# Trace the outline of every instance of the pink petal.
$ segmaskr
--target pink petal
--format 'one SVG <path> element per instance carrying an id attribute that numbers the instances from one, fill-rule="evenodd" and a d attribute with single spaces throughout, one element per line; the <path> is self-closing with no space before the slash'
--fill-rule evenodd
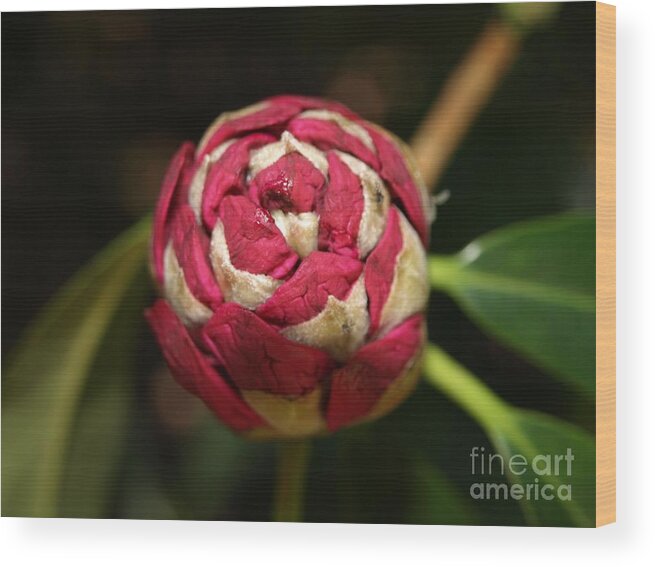
<path id="1" fill-rule="evenodd" d="M 186 171 L 190 169 L 193 162 L 194 146 L 189 142 L 185 142 L 173 157 L 164 178 L 154 217 L 152 247 L 152 261 L 157 282 L 161 285 L 163 284 L 163 261 L 164 251 L 167 244 L 167 222 L 176 201 L 175 194 Z"/>
<path id="2" fill-rule="evenodd" d="M 249 407 L 233 390 L 201 351 L 196 347 L 187 330 L 164 300 L 158 300 L 151 309 L 147 310 L 146 317 L 160 345 L 166 360 L 174 377 L 188 391 L 201 398 L 204 402 L 217 416 L 222 421 L 235 430 L 243 431 L 267 426 L 266 422 Z"/>
<path id="3" fill-rule="evenodd" d="M 265 209 L 256 205 L 245 196 L 228 196 L 222 201 L 220 209 L 220 217 L 224 226 L 225 238 L 230 254 L 230 259 L 233 265 L 238 269 L 252 273 L 269 275 L 277 279 L 283 279 L 289 274 L 298 261 L 298 257 L 288 245 L 284 237 L 276 225 L 270 213 Z"/>
<path id="4" fill-rule="evenodd" d="M 261 171 L 254 179 L 251 185 L 250 192 L 251 196 L 263 206 L 270 210 L 280 209 L 285 212 L 294 212 L 298 213 L 313 211 L 317 194 L 325 182 L 323 175 L 308 159 L 296 152 L 281 157 L 278 161 Z"/>
<path id="5" fill-rule="evenodd" d="M 261 319 L 254 313 L 234 303 L 224 303 L 204 327 L 203 334 L 205 342 L 226 369 L 236 386 L 242 390 L 258 390 L 284 396 L 299 396 L 314 390 L 317 385 L 332 370 L 332 363 L 328 355 L 322 351 L 292 341 L 284 337 L 272 326 Z"/>
<path id="6" fill-rule="evenodd" d="M 359 116 L 342 104 L 334 101 L 314 97 L 291 95 L 279 95 L 266 100 L 270 103 L 287 105 L 285 104 L 297 105 L 301 110 L 320 109 L 327 109 L 338 113 L 349 119 L 359 119 Z"/>
<path id="7" fill-rule="evenodd" d="M 377 245 L 373 250 L 366 261 L 365 274 L 365 284 L 369 300 L 369 308 L 370 320 L 369 335 L 373 336 L 379 327 L 382 311 L 389 295 L 394 278 L 397 258 L 403 246 L 403 239 L 400 224 L 400 217 L 396 208 L 390 208 L 385 230 Z"/>
<path id="8" fill-rule="evenodd" d="M 206 178 L 202 199 L 202 217 L 205 225 L 209 231 L 213 230 L 218 214 L 219 207 L 223 198 L 229 193 L 242 194 L 247 192 L 246 175 L 250 160 L 250 151 L 267 144 L 274 142 L 276 138 L 268 134 L 256 133 L 237 140 L 226 149 L 224 153 L 211 168 Z"/>
<path id="9" fill-rule="evenodd" d="M 408 364 L 417 353 L 422 343 L 422 316 L 415 315 L 393 329 L 383 337 L 362 347 L 345 366 L 333 374 L 326 418 L 329 429 L 333 431 L 351 423 L 363 419 L 374 407 L 382 395 L 392 383 L 403 374 Z"/>
<path id="10" fill-rule="evenodd" d="M 281 326 L 295 325 L 313 318 L 324 309 L 330 295 L 342 300 L 348 295 L 353 285 L 361 274 L 363 266 L 358 260 L 326 252 L 315 251 L 305 258 L 291 278 L 280 286 L 267 301 L 256 310 L 257 314 L 268 322 Z"/>
<path id="11" fill-rule="evenodd" d="M 340 158 L 331 151 L 328 155 L 329 173 L 329 180 L 327 188 L 322 194 L 317 205 L 317 212 L 319 216 L 319 227 L 318 244 L 319 248 L 354 258 L 359 258 L 357 240 L 361 219 L 364 208 L 364 198 L 360 180 Z"/>
<path id="12" fill-rule="evenodd" d="M 332 121 L 312 118 L 295 118 L 287 125 L 287 130 L 293 134 L 299 140 L 310 143 L 323 150 L 337 149 L 353 155 L 374 169 L 379 169 L 378 157 L 357 137 L 344 131 L 340 126 Z"/>
<path id="13" fill-rule="evenodd" d="M 380 167 L 379 173 L 382 178 L 390 187 L 392 198 L 398 200 L 408 219 L 417 231 L 425 246 L 429 239 L 429 229 L 419 190 L 406 166 L 405 158 L 395 144 L 388 137 L 377 130 L 362 122 L 375 144 L 378 152 Z"/>
<path id="14" fill-rule="evenodd" d="M 228 121 L 219 127 L 200 150 L 199 158 L 201 158 L 225 141 L 253 131 L 260 130 L 278 134 L 282 132 L 286 123 L 296 114 L 300 111 L 300 107 L 296 104 L 292 102 L 276 102 L 278 103 L 268 105 L 262 109 L 253 113 Z"/>
<path id="15" fill-rule="evenodd" d="M 222 303 L 223 299 L 222 293 L 216 281 L 209 259 L 209 239 L 205 232 L 198 226 L 194 213 L 188 204 L 184 204 L 177 212 L 172 224 L 171 233 L 175 254 L 182 269 L 186 283 L 190 291 L 199 301 L 213 309 Z"/>

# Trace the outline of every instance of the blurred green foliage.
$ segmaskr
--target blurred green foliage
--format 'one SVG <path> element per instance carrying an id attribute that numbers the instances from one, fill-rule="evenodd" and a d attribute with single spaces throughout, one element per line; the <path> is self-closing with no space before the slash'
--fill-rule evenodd
<path id="1" fill-rule="evenodd" d="M 150 220 L 146 219 L 111 244 L 61 290 L 28 331 L 3 377 L 2 424 L 2 502 L 4 515 L 51 516 L 102 516 L 106 509 L 107 495 L 125 435 L 125 427 L 131 403 L 129 378 L 136 323 L 141 316 L 146 279 L 145 252 L 150 232 Z"/>

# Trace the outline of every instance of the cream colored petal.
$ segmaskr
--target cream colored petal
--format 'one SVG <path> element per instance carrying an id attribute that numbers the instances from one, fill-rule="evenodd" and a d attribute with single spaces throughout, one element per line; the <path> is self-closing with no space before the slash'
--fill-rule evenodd
<path id="1" fill-rule="evenodd" d="M 346 153 L 336 152 L 340 159 L 359 177 L 363 191 L 364 201 L 364 206 L 358 234 L 358 248 L 360 252 L 360 257 L 364 258 L 375 246 L 384 232 L 390 204 L 390 195 L 384 183 L 374 170 L 360 160 Z"/>
<path id="2" fill-rule="evenodd" d="M 437 210 L 435 198 L 431 196 L 429 191 L 423 180 L 411 150 L 401 139 L 393 138 L 404 157 L 409 171 L 417 188 L 418 188 L 423 210 L 429 227 L 435 219 Z"/>
<path id="3" fill-rule="evenodd" d="M 298 213 L 286 213 L 280 210 L 273 210 L 271 214 L 278 228 L 283 235 L 290 247 L 303 259 L 318 247 L 318 217 L 316 213 L 312 212 Z"/>
<path id="4" fill-rule="evenodd" d="M 226 112 L 219 115 L 206 131 L 199 143 L 196 152 L 196 156 L 199 156 L 202 151 L 209 140 L 220 127 L 227 122 L 233 120 L 249 115 L 264 109 L 270 104 L 266 102 L 260 102 L 235 111 Z"/>
<path id="5" fill-rule="evenodd" d="M 218 219 L 212 234 L 210 252 L 210 258 L 215 276 L 226 300 L 235 302 L 251 310 L 256 308 L 268 299 L 282 282 L 265 274 L 255 274 L 235 268 L 231 262 L 228 248 L 225 238 L 223 224 Z"/>
<path id="6" fill-rule="evenodd" d="M 314 391 L 304 396 L 293 399 L 289 399 L 276 395 L 260 391 L 246 390 L 241 392 L 245 402 L 249 405 L 273 427 L 274 433 L 266 432 L 266 437 L 284 436 L 289 437 L 301 437 L 318 433 L 325 430 L 326 426 L 321 411 L 321 388 L 317 387 Z"/>
<path id="7" fill-rule="evenodd" d="M 308 110 L 300 114 L 297 118 L 305 118 L 331 121 L 337 124 L 343 130 L 349 134 L 358 138 L 370 151 L 375 151 L 375 147 L 373 141 L 368 133 L 363 127 L 340 114 L 336 112 L 323 109 L 317 110 Z"/>
<path id="8" fill-rule="evenodd" d="M 405 160 L 408 170 L 415 184 L 419 191 L 421 202 L 424 213 L 429 225 L 432 223 L 436 216 L 436 204 L 423 180 L 410 147 L 402 140 L 387 130 L 373 123 L 367 122 L 367 125 L 383 135 L 396 146 L 403 156 Z"/>
<path id="9" fill-rule="evenodd" d="M 189 204 L 196 215 L 196 220 L 200 225 L 201 221 L 201 215 L 202 199 L 207 175 L 210 168 L 215 162 L 217 162 L 227 149 L 233 144 L 235 140 L 231 139 L 220 145 L 204 157 L 200 166 L 194 175 L 190 185 L 188 198 Z"/>
<path id="10" fill-rule="evenodd" d="M 327 176 L 328 168 L 328 163 L 325 154 L 310 144 L 298 140 L 289 132 L 285 131 L 282 135 L 279 141 L 264 146 L 255 150 L 251 151 L 250 168 L 249 177 L 255 177 L 259 172 L 273 164 L 282 157 L 293 152 L 298 152 L 306 158 L 325 176 Z"/>
<path id="11" fill-rule="evenodd" d="M 408 317 L 425 309 L 429 291 L 427 277 L 427 266 L 426 255 L 419 237 L 414 229 L 402 213 L 399 213 L 403 245 L 396 262 L 394 277 L 390 292 L 381 314 L 379 336 L 403 321 Z"/>
<path id="12" fill-rule="evenodd" d="M 317 315 L 308 321 L 283 329 L 282 334 L 291 340 L 326 351 L 336 360 L 341 362 L 347 360 L 364 342 L 369 326 L 369 320 L 367 308 L 367 299 L 363 275 L 353 286 L 350 293 L 344 301 L 329 295 L 325 308 Z"/>
<path id="13" fill-rule="evenodd" d="M 183 323 L 190 326 L 203 324 L 211 318 L 212 311 L 195 297 L 189 289 L 184 276 L 183 271 L 178 261 L 173 248 L 172 241 L 169 241 L 164 253 L 164 293 L 166 298 Z"/>

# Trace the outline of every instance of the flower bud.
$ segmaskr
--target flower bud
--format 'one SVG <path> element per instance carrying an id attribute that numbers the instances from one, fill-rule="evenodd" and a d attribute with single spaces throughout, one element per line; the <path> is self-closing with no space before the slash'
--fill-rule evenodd
<path id="1" fill-rule="evenodd" d="M 155 214 L 152 249 L 153 272 L 163 295 L 146 314 L 174 376 L 182 386 L 202 399 L 218 418 L 236 431 L 258 438 L 297 437 L 332 431 L 386 414 L 411 392 L 417 379 L 424 336 L 423 312 L 428 296 L 425 247 L 431 222 L 427 193 L 402 143 L 339 104 L 307 97 L 279 96 L 236 112 L 222 114 L 208 129 L 197 148 L 186 142 L 174 157 L 166 175 Z"/>

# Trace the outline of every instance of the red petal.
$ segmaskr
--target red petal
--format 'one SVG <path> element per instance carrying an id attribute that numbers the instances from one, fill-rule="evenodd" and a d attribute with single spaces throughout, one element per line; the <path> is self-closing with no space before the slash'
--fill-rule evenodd
<path id="1" fill-rule="evenodd" d="M 269 275 L 277 279 L 283 279 L 288 275 L 298 261 L 298 257 L 288 245 L 269 212 L 243 196 L 228 196 L 222 202 L 220 209 L 220 217 L 224 225 L 225 239 L 229 250 L 231 263 L 238 269 L 252 273 Z"/>
<path id="2" fill-rule="evenodd" d="M 159 299 L 151 309 L 147 310 L 146 315 L 152 329 L 155 334 L 174 377 L 185 389 L 201 398 L 208 407 L 216 414 L 219 419 L 235 430 L 240 431 L 267 426 L 266 422 L 249 407 L 232 389 L 196 346 L 190 337 L 187 330 L 165 301 Z"/>
<path id="3" fill-rule="evenodd" d="M 152 260 L 156 279 L 159 284 L 163 285 L 163 258 L 168 239 L 166 232 L 167 224 L 174 200 L 175 192 L 184 174 L 193 163 L 194 146 L 189 142 L 185 142 L 173 157 L 164 178 L 154 217 L 152 248 Z"/>
<path id="4" fill-rule="evenodd" d="M 211 167 L 206 179 L 201 204 L 203 222 L 209 231 L 213 230 L 218 214 L 219 207 L 223 198 L 230 192 L 238 194 L 245 193 L 247 189 L 246 182 L 246 175 L 250 160 L 250 151 L 267 144 L 273 142 L 277 139 L 269 134 L 257 133 L 238 140 L 228 147 L 216 163 Z"/>
<path id="5" fill-rule="evenodd" d="M 298 105 L 290 101 L 269 104 L 260 110 L 233 120 L 229 120 L 220 126 L 211 136 L 200 150 L 199 158 L 210 152 L 215 148 L 225 141 L 242 135 L 246 133 L 258 130 L 265 130 L 271 132 L 280 133 L 284 128 L 285 123 L 301 110 Z"/>
<path id="6" fill-rule="evenodd" d="M 385 231 L 376 246 L 367 259 L 365 270 L 365 284 L 369 300 L 370 326 L 368 335 L 373 336 L 378 329 L 383 308 L 389 295 L 394 278 L 397 258 L 403 246 L 403 239 L 400 224 L 399 212 L 393 207 L 390 208 Z"/>
<path id="7" fill-rule="evenodd" d="M 377 147 L 380 167 L 378 172 L 382 178 L 390 187 L 392 198 L 399 201 L 408 219 L 415 228 L 426 246 L 429 238 L 429 232 L 420 192 L 407 168 L 404 157 L 395 144 L 386 135 L 362 122 Z"/>
<path id="8" fill-rule="evenodd" d="M 333 431 L 351 423 L 363 419 L 372 410 L 382 395 L 393 382 L 402 375 L 408 364 L 418 351 L 422 343 L 422 316 L 416 314 L 378 340 L 363 346 L 344 367 L 338 370 L 333 374 L 326 418 L 329 429 Z"/>
<path id="9" fill-rule="evenodd" d="M 340 300 L 346 297 L 361 273 L 363 266 L 358 260 L 330 253 L 314 251 L 304 259 L 292 277 L 280 286 L 266 302 L 257 309 L 256 313 L 268 322 L 281 326 L 295 325 L 313 318 L 324 309 L 330 294 Z"/>
<path id="10" fill-rule="evenodd" d="M 361 219 L 364 208 L 364 198 L 360 180 L 340 158 L 331 151 L 328 155 L 329 171 L 329 180 L 327 188 L 320 197 L 317 207 L 317 212 L 319 216 L 319 226 L 318 247 L 323 249 L 355 258 L 359 257 L 357 241 Z"/>
<path id="11" fill-rule="evenodd" d="M 251 185 L 250 192 L 251 196 L 263 206 L 270 210 L 280 209 L 286 212 L 309 212 L 314 210 L 316 196 L 325 183 L 325 179 L 322 173 L 305 157 L 295 152 L 283 156 L 277 161 L 260 172 L 254 179 Z"/>
<path id="12" fill-rule="evenodd" d="M 254 313 L 234 303 L 224 303 L 204 327 L 203 336 L 207 345 L 226 369 L 234 383 L 242 390 L 258 390 L 285 396 L 300 396 L 313 390 L 332 368 L 332 363 L 328 355 L 322 351 L 286 339 L 272 326 L 261 319 Z"/>
<path id="13" fill-rule="evenodd" d="M 189 205 L 184 204 L 177 212 L 172 225 L 171 233 L 175 254 L 182 269 L 186 283 L 193 295 L 202 303 L 214 309 L 223 302 L 222 293 L 216 281 L 209 259 L 209 239 L 203 230 L 198 226 L 194 213 Z"/>
<path id="14" fill-rule="evenodd" d="M 350 154 L 363 161 L 375 170 L 379 169 L 379 163 L 375 154 L 357 137 L 344 131 L 340 126 L 332 121 L 312 118 L 296 118 L 289 123 L 287 130 L 293 134 L 299 140 L 310 143 L 322 150 L 327 151 L 333 149 L 337 149 Z"/>

